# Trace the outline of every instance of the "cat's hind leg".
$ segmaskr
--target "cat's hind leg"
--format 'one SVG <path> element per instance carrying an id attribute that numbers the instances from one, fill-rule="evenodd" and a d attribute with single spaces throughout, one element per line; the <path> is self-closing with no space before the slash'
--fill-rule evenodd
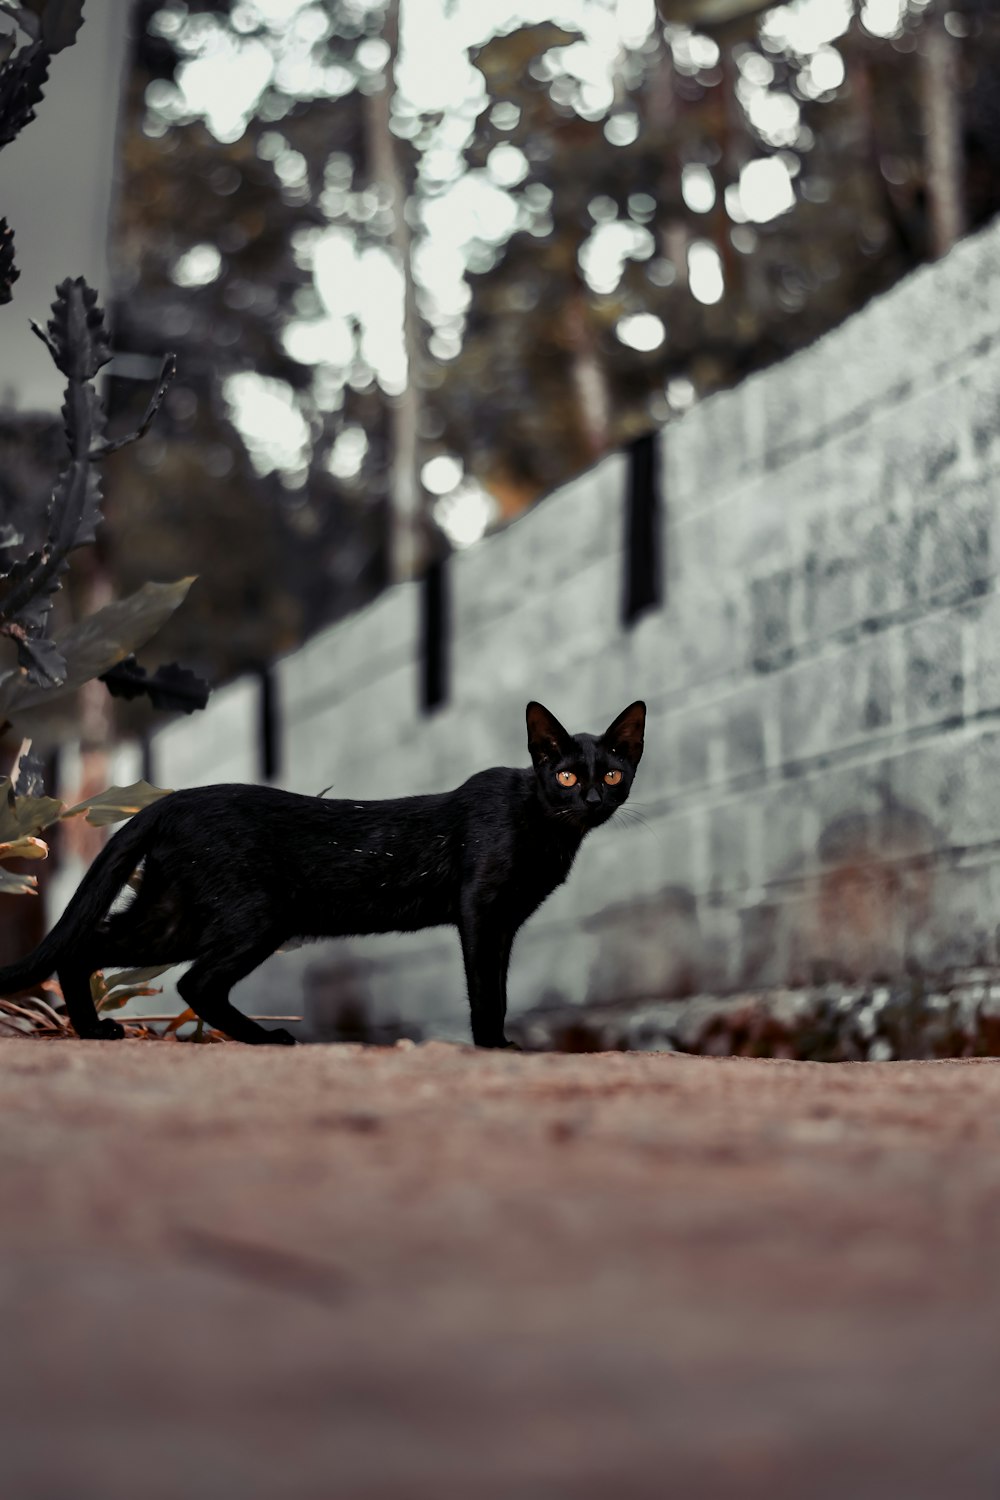
<path id="1" fill-rule="evenodd" d="M 69 957 L 58 968 L 57 975 L 69 1017 L 74 1030 L 79 1037 L 86 1039 L 119 1039 L 125 1036 L 124 1028 L 116 1021 L 108 1017 L 99 1017 L 90 989 L 91 977 L 99 965 L 92 963 L 90 958 L 82 960 Z"/>
<path id="2" fill-rule="evenodd" d="M 181 961 L 190 955 L 171 946 L 165 938 L 159 912 L 143 908 L 138 901 L 131 906 L 106 918 L 89 939 L 65 956 L 58 968 L 57 975 L 71 1023 L 78 1036 L 89 1039 L 121 1039 L 126 1033 L 116 1020 L 98 1015 L 91 993 L 91 979 L 94 973 L 107 967 L 128 967 Z"/>
<path id="3" fill-rule="evenodd" d="M 211 934 L 207 933 L 202 953 L 178 984 L 178 991 L 189 1007 L 208 1024 L 236 1040 L 253 1045 L 270 1044 L 294 1045 L 296 1039 L 284 1028 L 268 1030 L 243 1014 L 231 1004 L 228 997 L 232 986 L 249 974 L 274 952 L 282 940 L 281 935 L 258 930 L 251 943 L 238 943 L 231 932 L 220 938 L 219 942 L 210 946 Z"/>

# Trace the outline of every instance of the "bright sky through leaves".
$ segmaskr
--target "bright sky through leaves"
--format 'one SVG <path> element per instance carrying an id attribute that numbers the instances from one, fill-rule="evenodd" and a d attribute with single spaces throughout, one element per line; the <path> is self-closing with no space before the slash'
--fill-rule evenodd
<path id="1" fill-rule="evenodd" d="M 485 79 L 469 57 L 474 49 L 521 26 L 555 23 L 580 38 L 543 54 L 531 70 L 559 106 L 599 123 L 610 146 L 626 148 L 642 125 L 622 85 L 629 56 L 639 57 L 658 22 L 654 0 L 524 0 L 400 0 L 401 31 L 391 129 L 417 146 L 419 164 L 415 199 L 407 212 L 413 230 L 412 275 L 432 357 L 445 363 L 460 354 L 470 300 L 469 271 L 489 271 L 519 229 L 542 236 L 551 228 L 552 191 L 530 182 L 531 164 L 519 144 L 500 140 L 478 167 L 465 161 L 478 117 L 489 105 Z M 328 222 L 302 236 L 295 255 L 311 271 L 316 294 L 284 328 L 286 353 L 318 371 L 311 399 L 249 370 L 226 380 L 226 398 L 257 468 L 298 476 L 306 462 L 312 422 L 341 405 L 345 386 L 363 391 L 374 380 L 390 398 L 404 391 L 408 377 L 403 338 L 403 278 L 390 237 L 387 199 L 355 178 L 350 158 L 333 153 L 319 205 Z M 301 101 L 378 90 L 390 51 L 379 34 L 382 0 L 339 0 L 335 22 L 319 0 L 238 0 L 228 18 L 169 1 L 154 16 L 151 29 L 171 41 L 180 58 L 173 81 L 156 79 L 147 90 L 149 134 L 163 134 L 175 123 L 200 119 L 222 141 L 237 140 L 272 88 Z M 758 137 L 772 153 L 743 163 L 738 182 L 720 183 L 710 164 L 691 160 L 682 166 L 681 193 L 691 214 L 711 216 L 723 187 L 726 213 L 734 225 L 764 224 L 794 207 L 799 158 L 810 142 L 801 120 L 801 100 L 829 98 L 845 81 L 838 41 L 850 23 L 853 0 L 793 0 L 768 12 L 761 21 L 762 50 L 737 50 L 737 97 Z M 590 203 L 591 224 L 577 256 L 583 277 L 595 296 L 614 296 L 630 262 L 644 262 L 654 287 L 680 280 L 697 302 L 710 307 L 726 295 L 722 258 L 705 230 L 686 246 L 687 265 L 678 268 L 648 228 L 657 204 L 635 193 L 626 211 L 599 195 Z M 485 507 L 459 466 L 438 502 L 438 518 L 455 539 L 467 540 L 484 519 Z M 697 76 L 720 62 L 716 41 L 676 24 L 665 29 L 677 72 Z M 285 140 L 278 111 L 259 145 L 288 192 L 306 192 L 306 162 Z M 618 341 L 641 356 L 670 341 L 664 321 L 632 306 L 614 324 Z M 219 274 L 218 251 L 199 244 L 179 258 L 172 274 L 181 287 L 205 286 Z M 874 35 L 893 35 L 904 16 L 908 0 L 863 0 L 862 22 Z M 366 455 L 358 428 L 345 428 L 329 457 L 329 469 L 343 479 L 358 471 Z M 518 127 L 519 108 L 501 98 L 489 114 L 500 132 Z M 358 41 L 332 54 L 324 42 L 343 23 L 357 23 Z M 778 87 L 772 55 L 795 59 L 797 88 Z"/>

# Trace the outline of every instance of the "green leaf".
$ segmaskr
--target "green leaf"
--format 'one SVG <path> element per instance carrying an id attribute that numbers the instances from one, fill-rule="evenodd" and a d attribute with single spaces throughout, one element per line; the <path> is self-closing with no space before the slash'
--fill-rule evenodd
<path id="1" fill-rule="evenodd" d="M 64 811 L 61 817 L 68 818 L 85 813 L 88 822 L 94 826 L 101 827 L 126 819 L 162 797 L 170 794 L 172 789 L 157 788 L 142 780 L 126 788 L 114 786 Z"/>
<path id="2" fill-rule="evenodd" d="M 58 820 L 63 812 L 63 803 L 57 799 L 46 797 L 15 796 L 8 776 L 0 780 L 0 842 L 14 841 L 22 837 L 35 835 Z"/>
<path id="3" fill-rule="evenodd" d="M 58 687 L 38 686 L 27 681 L 23 673 L 14 673 L 0 680 L 0 717 L 10 718 L 20 711 L 76 690 L 137 651 L 157 633 L 185 599 L 194 578 L 190 577 L 171 583 L 148 583 L 126 598 L 109 604 L 84 620 L 57 633 L 53 639 L 66 663 L 66 678 Z"/>

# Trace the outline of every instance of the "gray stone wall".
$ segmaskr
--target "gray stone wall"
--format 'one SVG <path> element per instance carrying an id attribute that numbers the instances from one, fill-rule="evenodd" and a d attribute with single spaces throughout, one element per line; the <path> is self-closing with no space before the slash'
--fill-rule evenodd
<path id="1" fill-rule="evenodd" d="M 643 822 L 601 830 L 586 843 L 570 880 L 523 930 L 514 952 L 510 991 L 515 1011 L 547 1001 L 599 1002 L 879 977 L 996 962 L 1000 895 L 1000 607 L 997 590 L 1000 447 L 1000 231 L 991 228 L 913 277 L 804 353 L 699 406 L 661 435 L 664 600 L 629 629 L 621 625 L 627 456 L 615 455 L 452 563 L 451 691 L 446 705 L 427 716 L 419 706 L 419 585 L 401 586 L 277 665 L 282 786 L 368 798 L 446 788 L 490 763 L 526 764 L 522 708 L 531 696 L 545 701 L 570 728 L 600 729 L 635 696 L 649 702 L 647 748 L 633 796 Z M 276 957 L 236 995 L 241 1003 L 307 1002 L 319 1016 L 338 1007 L 439 1035 L 467 1036 L 457 939 L 451 931 L 319 946 Z M 167 729 L 154 743 L 155 773 L 162 785 L 255 777 L 255 684 L 234 684 L 202 715 Z"/>

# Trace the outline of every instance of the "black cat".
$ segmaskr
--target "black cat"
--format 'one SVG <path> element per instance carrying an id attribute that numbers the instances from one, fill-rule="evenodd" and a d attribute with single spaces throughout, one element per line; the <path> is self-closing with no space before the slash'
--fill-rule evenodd
<path id="1" fill-rule="evenodd" d="M 570 735 L 540 703 L 529 703 L 526 717 L 532 769 L 496 768 L 478 773 L 452 792 L 362 803 L 311 797 L 253 785 L 217 785 L 171 793 L 137 814 L 102 850 L 51 933 L 24 961 L 0 970 L 0 995 L 27 988 L 57 971 L 72 1024 L 81 1037 L 117 1038 L 122 1026 L 96 1014 L 89 979 L 98 968 L 194 962 L 177 986 L 184 1001 L 207 1023 L 247 1043 L 293 1043 L 287 1030 L 266 1030 L 230 1005 L 229 990 L 290 938 L 348 936 L 456 924 L 462 941 L 474 1042 L 481 1047 L 503 1047 L 507 972 L 512 942 L 522 924 L 566 877 L 586 832 L 609 819 L 626 800 L 642 753 L 646 705 L 639 701 L 624 709 L 602 736 Z M 138 894 L 123 911 L 108 910 L 142 861 Z"/>

